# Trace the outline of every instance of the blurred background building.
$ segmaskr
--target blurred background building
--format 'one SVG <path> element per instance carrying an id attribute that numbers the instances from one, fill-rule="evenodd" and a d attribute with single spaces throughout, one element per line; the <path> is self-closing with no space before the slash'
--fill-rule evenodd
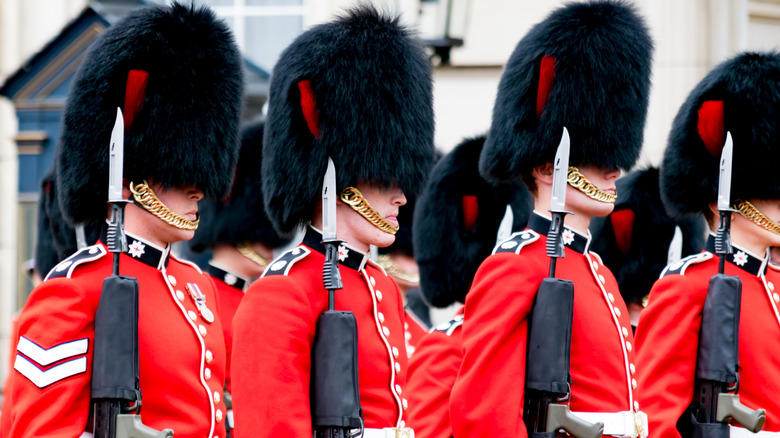
<path id="1" fill-rule="evenodd" d="M 0 377 L 6 375 L 10 321 L 22 306 L 33 285 L 22 272 L 23 263 L 33 256 L 39 183 L 53 162 L 67 90 L 80 61 L 92 40 L 131 8 L 145 2 L 141 0 L 0 0 L 0 185 Z M 515 45 L 528 29 L 565 0 L 372 0 L 378 8 L 403 14 L 403 18 L 427 43 L 435 69 L 436 147 L 447 152 L 463 138 L 488 131 L 497 85 L 504 65 Z M 647 19 L 656 44 L 651 101 L 641 165 L 659 164 L 673 117 L 689 91 L 713 65 L 742 50 L 776 50 L 780 44 L 780 0 L 632 0 Z M 267 96 L 269 75 L 281 51 L 301 32 L 354 4 L 356 0 L 183 0 L 209 5 L 232 26 L 244 55 L 248 81 L 245 120 L 258 116 Z M 166 0 L 146 1 L 166 4 Z"/>

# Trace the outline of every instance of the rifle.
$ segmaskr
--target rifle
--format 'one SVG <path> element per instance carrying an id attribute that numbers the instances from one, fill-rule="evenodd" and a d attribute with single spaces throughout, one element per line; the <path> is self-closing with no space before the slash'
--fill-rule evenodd
<path id="1" fill-rule="evenodd" d="M 753 410 L 742 404 L 737 393 L 739 384 L 739 331 L 741 296 L 741 281 L 739 277 L 724 274 L 726 257 L 733 252 L 730 239 L 730 221 L 733 210 L 730 203 L 730 185 L 733 149 L 732 135 L 728 132 L 721 156 L 718 194 L 719 226 L 715 240 L 715 250 L 719 258 L 719 272 L 710 279 L 702 317 L 698 348 L 694 396 L 690 409 L 690 427 L 689 436 L 693 438 L 729 438 L 729 420 L 733 420 L 754 433 L 762 429 L 765 421 L 765 409 Z"/>
<path id="2" fill-rule="evenodd" d="M 570 142 L 568 133 L 565 127 L 555 156 L 551 206 L 552 222 L 547 238 L 547 254 L 550 258 L 549 276 L 542 281 L 535 298 L 529 323 L 525 387 L 526 391 L 523 416 L 530 438 L 555 438 L 561 428 L 577 438 L 600 438 L 603 433 L 603 423 L 590 423 L 573 415 L 567 403 L 571 396 L 570 361 L 571 335 L 573 320 L 573 302 L 574 286 L 571 281 L 555 278 L 556 260 L 565 256 L 562 238 L 563 223 L 565 215 L 565 202 Z"/>
<path id="3" fill-rule="evenodd" d="M 95 331 L 91 395 L 93 407 L 93 433 L 95 438 L 173 438 L 173 431 L 169 429 L 160 432 L 143 425 L 139 414 L 142 402 L 139 380 L 138 325 L 138 283 L 136 278 L 119 275 L 120 254 L 128 250 L 124 229 L 124 207 L 129 201 L 122 198 L 123 149 L 124 123 L 121 110 L 117 107 L 117 118 L 111 135 L 109 177 L 109 204 L 111 208 L 107 244 L 109 251 L 113 253 L 113 273 L 104 280 L 100 299 L 95 318 Z"/>
<path id="4" fill-rule="evenodd" d="M 357 324 L 355 316 L 351 311 L 335 311 L 335 291 L 343 287 L 338 266 L 338 246 L 344 242 L 336 237 L 336 176 L 333 161 L 329 158 L 322 191 L 323 225 L 323 243 L 326 249 L 323 277 L 324 285 L 329 294 L 328 309 L 319 316 L 316 327 L 314 343 L 312 351 L 311 388 L 311 404 L 312 420 L 316 438 L 345 438 L 363 434 L 363 418 L 359 395 L 357 337 Z M 360 430 L 355 435 L 351 432 L 356 429 Z"/>

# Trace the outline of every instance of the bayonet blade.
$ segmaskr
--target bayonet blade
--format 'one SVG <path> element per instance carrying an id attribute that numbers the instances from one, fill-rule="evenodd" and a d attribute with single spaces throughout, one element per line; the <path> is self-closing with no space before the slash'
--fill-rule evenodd
<path id="1" fill-rule="evenodd" d="M 322 215 L 323 239 L 324 241 L 336 239 L 336 175 L 335 166 L 331 158 L 328 158 L 328 163 L 327 168 L 323 182 L 322 197 Z"/>
<path id="2" fill-rule="evenodd" d="M 117 107 L 117 116 L 111 136 L 110 143 L 109 176 L 108 203 L 123 201 L 122 195 L 123 161 L 124 120 L 121 109 Z"/>
<path id="3" fill-rule="evenodd" d="M 718 192 L 717 209 L 720 211 L 726 211 L 731 209 L 730 195 L 733 153 L 733 142 L 730 132 L 727 132 L 724 146 L 721 155 L 720 164 Z"/>
<path id="4" fill-rule="evenodd" d="M 550 212 L 565 212 L 566 191 L 569 162 L 570 144 L 570 138 L 567 130 L 564 126 L 561 139 L 555 156 L 551 203 L 550 208 Z"/>

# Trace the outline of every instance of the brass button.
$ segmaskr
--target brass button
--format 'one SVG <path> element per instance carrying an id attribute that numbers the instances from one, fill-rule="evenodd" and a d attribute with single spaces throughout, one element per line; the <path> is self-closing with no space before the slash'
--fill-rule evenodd
<path id="1" fill-rule="evenodd" d="M 170 284 L 175 287 L 177 282 L 176 278 L 172 275 L 168 275 L 168 277 L 167 278 Z"/>
<path id="2" fill-rule="evenodd" d="M 214 403 L 217 404 L 219 404 L 221 400 L 221 397 L 219 392 L 217 391 L 216 390 L 213 394 Z"/>
<path id="3" fill-rule="evenodd" d="M 598 277 L 599 281 L 603 284 L 605 284 L 605 279 L 603 275 L 599 274 Z"/>
<path id="4" fill-rule="evenodd" d="M 614 303 L 615 299 L 614 295 L 612 293 L 608 293 L 608 298 L 611 303 Z"/>
<path id="5" fill-rule="evenodd" d="M 214 357 L 212 352 L 209 350 L 207 350 L 205 354 L 206 359 L 206 363 L 210 363 L 212 362 Z"/>
<path id="6" fill-rule="evenodd" d="M 632 388 L 635 389 L 637 388 L 637 383 L 636 379 L 632 379 L 631 385 L 632 383 Z"/>
<path id="7" fill-rule="evenodd" d="M 201 324 L 202 325 L 199 325 L 198 329 L 201 335 L 205 337 L 207 333 L 207 330 L 205 326 Z"/>
<path id="8" fill-rule="evenodd" d="M 399 354 L 399 350 L 395 347 L 392 347 L 392 351 L 394 358 L 398 358 Z"/>
<path id="9" fill-rule="evenodd" d="M 184 301 L 185 297 L 184 293 L 180 290 L 176 290 L 175 294 L 176 294 L 177 299 L 182 302 Z"/>
<path id="10" fill-rule="evenodd" d="M 212 375 L 210 368 L 205 368 L 204 373 L 204 375 L 206 379 L 210 379 Z"/>
<path id="11" fill-rule="evenodd" d="M 407 410 L 408 407 L 408 403 L 406 399 L 404 398 L 403 397 L 402 402 L 403 410 Z"/>
<path id="12" fill-rule="evenodd" d="M 626 337 L 628 336 L 628 329 L 625 327 L 623 327 L 621 328 L 623 336 Z"/>
<path id="13" fill-rule="evenodd" d="M 390 333 L 388 328 L 385 326 L 382 327 L 382 332 L 385 336 L 389 336 Z"/>
<path id="14" fill-rule="evenodd" d="M 621 312 L 620 312 L 619 308 L 615 307 L 613 309 L 616 315 L 616 316 L 620 317 L 621 316 Z"/>
<path id="15" fill-rule="evenodd" d="M 197 315 L 194 311 L 190 310 L 187 313 L 188 317 L 193 321 L 194 321 L 197 319 Z"/>
<path id="16" fill-rule="evenodd" d="M 636 370 L 635 366 L 632 362 L 629 366 L 629 367 L 631 374 L 635 374 Z"/>
<path id="17" fill-rule="evenodd" d="M 216 410 L 215 418 L 217 423 L 221 422 L 223 418 L 223 413 L 220 408 Z"/>
<path id="18" fill-rule="evenodd" d="M 383 297 L 381 291 L 377 290 L 375 293 L 377 301 L 380 302 L 382 301 Z"/>
<path id="19" fill-rule="evenodd" d="M 402 394 L 402 390 L 401 386 L 396 384 L 395 386 L 395 390 L 397 394 L 401 395 Z"/>
<path id="20" fill-rule="evenodd" d="M 627 341 L 625 344 L 626 346 L 627 351 L 631 352 L 632 350 L 632 345 L 631 343 Z"/>
<path id="21" fill-rule="evenodd" d="M 370 282 L 372 286 L 375 286 L 376 285 L 376 281 L 374 277 L 372 276 L 370 277 L 369 278 Z"/>
<path id="22" fill-rule="evenodd" d="M 383 323 L 385 320 L 385 318 L 382 312 L 378 312 L 378 316 L 377 314 L 380 323 Z"/>
<path id="23" fill-rule="evenodd" d="M 401 372 L 401 368 L 400 363 L 396 362 L 395 365 L 395 369 L 396 373 L 400 373 Z"/>
<path id="24" fill-rule="evenodd" d="M 634 401 L 634 409 L 635 411 L 639 411 L 639 405 L 638 401 Z"/>

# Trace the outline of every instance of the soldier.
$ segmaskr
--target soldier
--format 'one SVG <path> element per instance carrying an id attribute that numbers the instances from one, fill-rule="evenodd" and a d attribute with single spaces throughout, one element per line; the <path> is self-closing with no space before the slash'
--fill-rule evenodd
<path id="1" fill-rule="evenodd" d="M 780 365 L 779 294 L 775 289 L 780 283 L 777 267 L 769 264 L 769 246 L 780 246 L 780 178 L 774 168 L 780 159 L 780 120 L 780 56 L 776 53 L 746 53 L 735 56 L 716 67 L 695 87 L 681 107 L 673 124 L 661 171 L 663 201 L 674 215 L 705 215 L 713 231 L 718 228 L 718 213 L 716 209 L 721 151 L 729 131 L 733 140 L 733 162 L 730 199 L 723 199 L 738 212 L 730 213 L 733 254 L 724 257 L 725 274 L 741 279 L 741 315 L 738 329 L 739 365 L 738 393 L 743 404 L 749 407 L 766 409 L 765 431 L 755 435 L 732 425 L 731 436 L 776 436 L 780 430 L 780 403 L 775 395 L 780 391 L 780 379 L 776 378 Z M 715 253 L 714 237 L 710 234 L 705 251 L 668 266 L 653 287 L 637 330 L 638 358 L 642 366 L 637 378 L 643 387 L 640 402 L 649 415 L 653 435 L 667 437 L 688 436 L 692 415 L 689 409 L 694 392 L 702 313 L 711 277 L 718 273 L 721 257 Z"/>
<path id="2" fill-rule="evenodd" d="M 338 248 L 338 261 L 343 289 L 335 291 L 335 310 L 355 313 L 358 339 L 360 421 L 350 422 L 343 427 L 365 428 L 366 438 L 407 433 L 405 413 L 408 407 L 406 388 L 407 359 L 404 344 L 403 302 L 397 284 L 367 256 L 370 245 L 382 247 L 393 244 L 399 207 L 406 203 L 405 193 L 414 194 L 426 178 L 433 155 L 433 121 L 431 71 L 423 51 L 396 18 L 385 17 L 369 6 L 360 6 L 331 22 L 316 26 L 298 37 L 283 53 L 273 72 L 263 154 L 263 191 L 267 214 L 279 231 L 287 234 L 300 225 L 309 225 L 302 244 L 274 260 L 263 276 L 251 285 L 235 316 L 232 373 L 236 430 L 239 437 L 312 436 L 311 392 L 328 381 L 312 381 L 312 350 L 318 318 L 329 306 L 329 294 L 323 283 L 324 248 L 322 231 L 326 219 L 331 227 L 333 218 L 324 215 L 321 194 L 329 156 L 335 164 L 336 190 L 340 201 L 334 202 L 338 238 L 346 242 Z M 339 396 L 350 397 L 355 388 L 333 388 Z"/>
<path id="3" fill-rule="evenodd" d="M 651 167 L 633 172 L 618 179 L 616 185 L 619 197 L 615 204 L 615 209 L 610 215 L 593 219 L 589 228 L 593 236 L 591 248 L 601 256 L 603 262 L 614 274 L 629 312 L 632 326 L 635 330 L 641 312 L 647 304 L 647 298 L 653 284 L 658 278 L 666 265 L 679 261 L 683 257 L 698 253 L 704 248 L 706 236 L 704 218 L 674 218 L 668 215 L 661 199 L 658 168 Z"/>
<path id="4" fill-rule="evenodd" d="M 458 302 L 463 303 L 478 265 L 488 256 L 495 245 L 500 226 L 509 224 L 509 232 L 524 229 L 532 208 L 531 196 L 522 184 L 492 185 L 479 176 L 477 164 L 485 140 L 483 136 L 464 141 L 436 165 L 422 194 L 415 215 L 414 238 L 418 250 L 417 257 L 421 270 L 422 291 L 427 301 L 438 307 L 446 307 Z M 461 328 L 463 320 L 462 306 L 451 321 L 439 325 L 419 342 L 415 354 L 410 361 L 408 378 L 409 424 L 415 431 L 417 438 L 449 438 L 452 434 L 449 413 L 449 396 L 461 362 Z M 508 204 L 511 206 L 511 215 L 506 214 Z"/>
<path id="5" fill-rule="evenodd" d="M 230 194 L 224 200 L 204 202 L 200 206 L 200 223 L 193 239 L 187 242 L 194 253 L 201 253 L 211 249 L 212 256 L 203 270 L 212 278 L 217 288 L 217 298 L 219 306 L 219 315 L 223 326 L 227 355 L 227 363 L 225 385 L 227 395 L 231 393 L 230 369 L 233 337 L 232 323 L 233 317 L 251 281 L 262 274 L 273 258 L 274 249 L 288 243 L 289 239 L 282 237 L 275 231 L 264 210 L 262 202 L 262 190 L 261 157 L 264 122 L 257 122 L 243 128 L 239 157 Z"/>
<path id="6" fill-rule="evenodd" d="M 652 44 L 644 22 L 631 7 L 623 2 L 599 1 L 565 5 L 532 28 L 516 47 L 500 82 L 490 131 L 480 157 L 480 172 L 487 180 L 497 182 L 525 181 L 535 202 L 527 230 L 498 245 L 494 253 L 483 262 L 466 297 L 463 330 L 463 361 L 450 397 L 450 416 L 454 436 L 555 436 L 558 429 L 544 433 L 545 424 L 532 425 L 538 432 L 527 430 L 524 420 L 524 402 L 529 398 L 523 378 L 536 356 L 527 354 L 530 315 L 539 286 L 548 275 L 550 262 L 545 250 L 549 230 L 554 157 L 565 127 L 571 135 L 571 153 L 565 209 L 573 213 L 565 217 L 562 239 L 565 246 L 564 257 L 557 259 L 557 277 L 573 282 L 573 324 L 570 337 L 569 406 L 580 418 L 587 417 L 590 423 L 605 422 L 604 435 L 637 436 L 643 419 L 635 400 L 636 380 L 633 341 L 627 310 L 612 274 L 589 248 L 591 239 L 587 228 L 592 217 L 610 214 L 615 198 L 615 181 L 621 170 L 630 168 L 639 156 L 648 101 Z M 549 366 L 535 362 L 535 369 Z"/>
<path id="7" fill-rule="evenodd" d="M 217 316 L 215 285 L 197 267 L 171 255 L 171 242 L 191 239 L 197 224 L 197 201 L 203 197 L 219 198 L 227 193 L 237 153 L 242 84 L 240 56 L 229 28 L 208 9 L 173 4 L 167 7 L 156 6 L 137 10 L 108 29 L 95 43 L 78 72 L 66 104 L 61 142 L 56 158 L 58 196 L 65 218 L 72 224 L 106 223 L 109 145 L 118 107 L 123 109 L 125 133 L 123 198 L 133 200 L 124 210 L 129 253 L 120 255 L 119 273 L 137 279 L 139 289 L 138 312 L 138 336 L 143 423 L 155 429 L 172 428 L 177 437 L 225 437 L 222 392 L 226 360 L 222 326 Z M 20 317 L 15 363 L 7 403 L 9 425 L 2 425 L 10 437 L 77 437 L 91 433 L 90 392 L 95 333 L 94 322 L 104 278 L 112 274 L 112 256 L 108 255 L 105 230 L 96 244 L 79 251 L 55 267 L 29 297 Z"/>

